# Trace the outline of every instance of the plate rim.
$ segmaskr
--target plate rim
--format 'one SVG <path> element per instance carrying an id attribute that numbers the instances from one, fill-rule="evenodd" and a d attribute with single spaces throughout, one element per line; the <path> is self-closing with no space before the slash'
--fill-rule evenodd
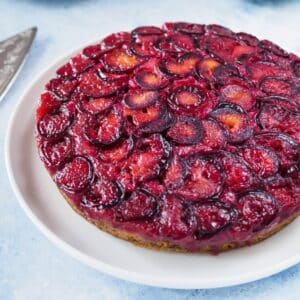
<path id="1" fill-rule="evenodd" d="M 98 38 L 85 43 L 82 47 L 77 47 L 72 50 L 67 52 L 45 66 L 31 82 L 23 93 L 13 109 L 8 122 L 7 131 L 5 135 L 4 146 L 4 150 L 5 164 L 10 184 L 19 204 L 27 216 L 40 232 L 57 247 L 72 257 L 95 270 L 102 272 L 123 280 L 131 282 L 155 287 L 181 289 L 207 289 L 227 287 L 248 283 L 271 276 L 300 263 L 300 253 L 293 256 L 288 259 L 279 262 L 273 266 L 268 268 L 254 272 L 248 272 L 227 278 L 225 278 L 221 281 L 217 282 L 213 280 L 207 280 L 198 278 L 185 280 L 179 277 L 177 278 L 155 277 L 133 271 L 129 271 L 123 268 L 113 266 L 98 259 L 92 257 L 76 248 L 58 236 L 51 230 L 47 226 L 38 216 L 36 216 L 27 203 L 19 188 L 18 184 L 14 176 L 14 171 L 11 162 L 11 151 L 12 133 L 18 112 L 22 104 L 29 94 L 40 80 L 49 73 L 50 69 L 59 64 L 65 62 L 73 55 L 80 52 L 85 47 L 102 40 Z"/>

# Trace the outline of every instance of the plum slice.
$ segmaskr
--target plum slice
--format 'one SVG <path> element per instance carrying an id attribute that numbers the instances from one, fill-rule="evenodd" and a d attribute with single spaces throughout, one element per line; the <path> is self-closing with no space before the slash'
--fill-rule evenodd
<path id="1" fill-rule="evenodd" d="M 291 65 L 292 70 L 294 74 L 297 78 L 300 78 L 300 60 L 296 60 L 292 62 Z"/>
<path id="2" fill-rule="evenodd" d="M 184 86 L 175 90 L 175 92 L 171 95 L 170 100 L 176 104 L 177 106 L 182 107 L 188 109 L 196 107 L 203 103 L 205 100 L 203 96 L 203 92 L 200 91 L 197 87 L 189 86 Z"/>
<path id="3" fill-rule="evenodd" d="M 240 75 L 238 69 L 232 65 L 220 65 L 216 67 L 213 72 L 213 76 L 217 85 L 219 86 L 226 85 L 233 81 L 235 78 L 239 78 Z"/>
<path id="4" fill-rule="evenodd" d="M 102 51 L 108 51 L 114 48 L 119 47 L 123 44 L 126 43 L 130 42 L 131 38 L 131 37 L 130 33 L 126 32 L 117 32 L 119 33 L 114 33 L 109 35 L 102 40 L 100 44 L 100 47 Z"/>
<path id="5" fill-rule="evenodd" d="M 195 70 L 196 65 L 200 59 L 200 56 L 196 54 L 192 53 L 187 53 L 175 60 L 165 60 L 161 61 L 160 66 L 160 70 L 165 74 L 171 76 L 178 76 L 183 77 L 188 75 L 194 72 Z"/>
<path id="6" fill-rule="evenodd" d="M 281 125 L 284 120 L 285 122 L 285 120 L 289 114 L 290 113 L 281 107 L 270 105 L 263 105 L 258 115 L 257 120 L 260 127 L 264 129 L 271 129 L 275 127 L 275 128 Z"/>
<path id="7" fill-rule="evenodd" d="M 210 24 L 206 26 L 205 27 L 206 31 L 210 34 L 212 33 L 217 35 L 223 38 L 224 37 L 233 37 L 235 36 L 234 32 L 230 30 L 230 29 L 220 25 L 216 24 Z"/>
<path id="8" fill-rule="evenodd" d="M 260 61 L 256 62 L 249 63 L 246 65 L 246 69 L 249 77 L 255 81 L 257 81 L 261 80 L 266 77 L 270 76 L 274 76 L 279 71 L 278 67 L 274 64 L 262 61 Z"/>
<path id="9" fill-rule="evenodd" d="M 82 73 L 93 66 L 94 65 L 94 61 L 90 59 L 83 56 L 84 55 L 78 54 L 80 55 L 75 56 L 70 59 L 70 64 L 72 68 L 72 71 L 74 75 L 78 75 L 78 74 Z"/>
<path id="10" fill-rule="evenodd" d="M 246 230 L 251 230 L 254 232 L 258 231 L 264 228 L 272 222 L 277 215 L 279 206 L 277 200 L 267 192 L 259 191 L 250 192 L 239 199 L 237 206 L 239 213 L 239 222 L 242 228 Z"/>
<path id="11" fill-rule="evenodd" d="M 133 149 L 134 144 L 133 139 L 134 138 L 130 137 L 126 139 L 121 139 L 117 144 L 109 147 L 100 149 L 99 153 L 99 157 L 105 162 L 111 163 L 115 163 L 121 161 L 125 159 L 129 156 Z"/>
<path id="12" fill-rule="evenodd" d="M 213 55 L 222 59 L 231 61 L 233 57 L 232 55 L 234 51 L 235 48 L 240 45 L 239 41 L 234 39 L 230 37 L 223 37 L 221 40 L 219 37 L 215 36 L 207 36 L 206 39 L 206 47 L 207 51 Z"/>
<path id="13" fill-rule="evenodd" d="M 101 97 L 99 98 L 93 98 L 85 99 L 85 98 L 81 100 L 79 105 L 81 110 L 82 110 L 90 114 L 95 115 L 102 113 L 111 108 L 114 102 L 114 99 L 110 97 Z"/>
<path id="14" fill-rule="evenodd" d="M 60 110 L 60 111 L 49 113 L 43 116 L 39 121 L 37 125 L 37 128 L 40 135 L 47 138 L 56 138 L 60 136 L 67 130 L 70 125 L 72 121 L 72 119 L 69 113 L 65 111 Z"/>
<path id="15" fill-rule="evenodd" d="M 185 22 L 178 22 L 172 24 L 175 31 L 185 34 L 202 35 L 205 33 L 205 26 L 200 24 L 189 23 Z"/>
<path id="16" fill-rule="evenodd" d="M 277 96 L 267 96 L 260 98 L 261 105 L 262 104 L 270 104 L 272 105 L 281 107 L 291 112 L 296 113 L 300 112 L 300 108 L 299 104 L 295 101 L 291 99 L 283 97 Z"/>
<path id="17" fill-rule="evenodd" d="M 231 143 L 241 143 L 245 141 L 250 138 L 252 134 L 252 130 L 247 116 L 244 112 L 240 111 L 236 108 L 227 107 L 223 107 L 216 110 L 212 112 L 211 116 L 218 121 L 221 126 L 226 130 L 228 137 L 228 141 Z"/>
<path id="18" fill-rule="evenodd" d="M 151 194 L 144 190 L 138 190 L 133 192 L 128 199 L 123 200 L 117 208 L 119 217 L 123 221 L 135 221 L 148 220 L 154 217 L 157 211 L 157 200 Z"/>
<path id="19" fill-rule="evenodd" d="M 296 141 L 300 141 L 300 135 L 299 131 L 300 125 L 300 113 L 293 113 L 284 109 L 285 108 L 275 105 L 263 105 L 258 115 L 258 122 L 260 127 L 268 131 L 272 131 L 281 132 L 289 135 L 295 139 Z"/>
<path id="20" fill-rule="evenodd" d="M 78 84 L 78 82 L 75 78 L 74 80 L 60 78 L 57 78 L 50 80 L 48 84 L 46 85 L 46 89 L 52 92 L 62 101 L 68 101 L 69 97 L 73 91 L 74 91 Z"/>
<path id="21" fill-rule="evenodd" d="M 211 58 L 206 58 L 197 63 L 197 71 L 200 76 L 207 79 L 211 79 L 213 76 L 215 69 L 221 65 L 221 63 L 215 59 Z"/>
<path id="22" fill-rule="evenodd" d="M 94 44 L 96 45 L 91 45 L 84 48 L 82 52 L 85 56 L 91 59 L 94 59 L 99 58 L 102 53 L 102 48 L 101 50 L 100 44 Z"/>
<path id="23" fill-rule="evenodd" d="M 124 124 L 124 120 L 120 113 L 115 109 L 107 115 L 98 121 L 97 119 L 92 119 L 91 124 L 89 123 L 86 125 L 84 133 L 86 138 L 92 143 L 95 144 L 110 145 L 117 141 L 121 136 L 123 132 Z"/>
<path id="24" fill-rule="evenodd" d="M 124 100 L 127 106 L 132 109 L 143 109 L 154 104 L 159 98 L 159 93 L 155 91 L 149 91 L 137 90 L 137 91 L 129 93 L 127 95 Z"/>
<path id="25" fill-rule="evenodd" d="M 143 89 L 150 90 L 157 90 L 162 88 L 165 87 L 168 82 L 168 80 L 162 76 L 162 75 L 157 72 L 155 72 L 148 70 L 140 70 L 135 77 L 135 80 L 138 85 Z"/>
<path id="26" fill-rule="evenodd" d="M 136 42 L 131 44 L 130 50 L 137 56 L 141 58 L 148 58 L 156 55 L 157 51 L 154 47 L 153 42 L 147 40 L 139 43 Z M 153 37 L 153 36 L 144 36 L 143 39 L 145 39 L 145 37 L 148 39 L 150 38 L 148 37 Z"/>
<path id="27" fill-rule="evenodd" d="M 95 73 L 91 72 L 88 72 L 83 74 L 80 80 L 79 88 L 81 92 L 87 96 L 88 96 L 96 98 L 102 97 L 111 96 L 115 94 L 124 86 L 123 82 L 119 81 L 109 82 L 109 83 L 105 81 L 100 79 Z"/>
<path id="28" fill-rule="evenodd" d="M 260 176 L 264 178 L 274 175 L 278 172 L 279 163 L 276 154 L 272 150 L 262 146 L 258 145 L 254 145 L 252 146 L 248 145 L 240 149 L 239 154 L 255 173 Z"/>
<path id="29" fill-rule="evenodd" d="M 131 53 L 124 47 L 122 48 L 116 48 L 104 54 L 103 58 L 102 59 L 104 67 L 108 72 L 117 73 L 129 72 L 139 65 L 142 61 L 141 59 L 136 56 L 132 53 Z"/>
<path id="30" fill-rule="evenodd" d="M 244 87 L 237 85 L 231 84 L 233 85 L 228 85 L 223 87 L 220 92 L 221 92 L 221 96 L 223 101 L 236 104 L 240 106 L 246 111 L 250 110 L 254 105 L 256 101 L 255 100 L 253 96 L 251 94 L 250 90 Z"/>
<path id="31" fill-rule="evenodd" d="M 299 202 L 299 187 L 298 190 L 298 195 L 296 195 L 295 187 L 291 181 L 290 178 L 284 178 L 279 176 L 274 178 L 273 178 L 266 183 L 266 190 L 279 202 L 280 206 L 280 210 L 283 215 L 289 216 L 291 212 L 292 211 L 293 211 Z"/>
<path id="32" fill-rule="evenodd" d="M 141 36 L 145 36 L 160 35 L 164 34 L 164 32 L 161 28 L 153 26 L 141 26 L 143 27 L 138 27 L 133 30 L 131 34 L 133 38 L 135 38 Z"/>
<path id="33" fill-rule="evenodd" d="M 148 124 L 153 123 L 158 120 L 164 115 L 166 111 L 166 107 L 165 106 L 162 102 L 158 101 L 157 100 L 154 104 L 149 106 L 142 109 L 135 109 L 125 108 L 123 113 L 125 117 L 131 121 L 134 125 L 140 128 Z"/>
<path id="34" fill-rule="evenodd" d="M 49 92 L 44 92 L 40 97 L 39 103 L 36 112 L 36 116 L 37 120 L 39 120 L 47 114 L 57 111 L 61 107 L 61 103 L 53 93 Z"/>
<path id="35" fill-rule="evenodd" d="M 167 135 L 172 141 L 176 143 L 185 145 L 194 144 L 198 143 L 201 140 L 203 133 L 202 125 L 198 119 L 191 117 L 183 116 L 179 116 L 172 125 L 170 129 L 168 130 Z"/>
<path id="36" fill-rule="evenodd" d="M 237 33 L 237 37 L 241 40 L 247 44 L 251 46 L 256 46 L 258 44 L 259 40 L 258 38 L 250 34 L 242 32 L 238 32 L 240 33 Z"/>
<path id="37" fill-rule="evenodd" d="M 58 166 L 60 165 L 67 159 L 72 155 L 72 142 L 71 138 L 67 137 L 65 137 L 57 141 L 44 141 L 41 147 L 41 151 L 40 153 L 43 160 L 50 166 Z"/>
<path id="38" fill-rule="evenodd" d="M 160 134 L 153 134 L 146 138 L 140 138 L 137 142 L 133 151 L 129 158 L 124 162 L 121 172 L 118 176 L 119 180 L 124 187 L 126 191 L 133 191 L 138 184 L 149 180 L 157 177 L 160 173 L 169 155 L 169 145 L 163 138 Z"/>
<path id="39" fill-rule="evenodd" d="M 184 34 L 176 33 L 171 36 L 165 37 L 164 37 L 158 40 L 154 43 L 155 48 L 162 52 L 177 53 L 177 52 L 190 51 L 194 51 L 195 49 L 195 42 L 192 36 L 191 36 Z"/>
<path id="40" fill-rule="evenodd" d="M 140 128 L 140 131 L 143 133 L 159 133 L 163 132 L 169 128 L 170 128 L 173 123 L 173 115 L 167 110 L 163 110 L 165 111 L 162 111 L 159 117 L 159 118 L 144 125 Z"/>
<path id="41" fill-rule="evenodd" d="M 280 167 L 285 171 L 292 166 L 299 162 L 300 152 L 300 147 L 298 143 L 289 136 L 285 134 L 279 133 L 262 133 L 254 137 L 254 141 L 258 144 L 265 146 L 272 149 L 279 159 Z"/>
<path id="42" fill-rule="evenodd" d="M 220 166 L 216 161 L 203 157 L 199 156 L 195 156 L 190 158 L 187 162 L 188 168 L 188 172 L 183 186 L 176 190 L 175 193 L 183 198 L 188 201 L 202 201 L 206 199 L 210 198 L 220 193 L 222 189 L 224 178 Z"/>
<path id="43" fill-rule="evenodd" d="M 196 221 L 194 216 L 192 215 L 191 211 L 188 206 L 184 205 L 182 201 L 176 195 L 168 194 L 163 197 L 160 221 L 159 222 L 159 231 L 162 236 L 167 237 L 174 239 L 182 239 L 191 234 L 194 230 L 196 225 Z"/>
<path id="44" fill-rule="evenodd" d="M 130 159 L 129 163 L 129 167 L 132 175 L 135 180 L 140 181 L 144 181 L 147 179 L 153 178 L 159 174 L 161 170 L 161 166 L 166 162 L 166 158 L 169 154 L 168 145 L 161 135 L 157 134 L 154 134 L 149 137 L 138 141 L 136 148 Z"/>
<path id="45" fill-rule="evenodd" d="M 91 163 L 86 157 L 80 156 L 75 156 L 73 160 L 64 165 L 62 169 L 57 171 L 55 175 L 55 182 L 64 190 L 71 193 L 76 193 L 81 191 L 85 189 L 89 185 L 92 180 L 93 176 L 93 168 Z"/>
<path id="46" fill-rule="evenodd" d="M 288 57 L 290 55 L 287 52 L 277 45 L 268 40 L 261 40 L 258 44 L 259 47 L 265 50 L 269 51 L 278 56 L 284 57 Z"/>
<path id="47" fill-rule="evenodd" d="M 147 181 L 142 184 L 141 188 L 147 191 L 151 194 L 158 199 L 159 199 L 166 193 L 166 189 L 164 185 L 161 183 L 159 179 L 153 179 L 148 181 Z"/>
<path id="48" fill-rule="evenodd" d="M 68 78 L 73 77 L 74 73 L 73 75 L 73 70 L 71 65 L 69 62 L 65 64 L 60 67 L 56 70 L 56 75 L 57 73 L 58 77 L 63 77 Z"/>
<path id="49" fill-rule="evenodd" d="M 88 189 L 85 193 L 81 200 L 81 204 L 83 207 L 92 208 L 103 209 L 115 206 L 123 199 L 124 193 L 118 182 L 113 182 L 104 177 L 95 179 Z"/>
<path id="50" fill-rule="evenodd" d="M 242 192 L 251 188 L 256 184 L 256 179 L 253 173 L 250 169 L 246 164 L 244 160 L 236 155 L 227 152 L 223 152 L 221 159 L 221 163 L 226 176 L 225 185 L 227 187 L 233 191 L 238 192 Z"/>
<path id="51" fill-rule="evenodd" d="M 213 119 L 208 119 L 206 120 L 202 120 L 203 132 L 203 138 L 202 143 L 212 149 L 216 150 L 221 149 L 225 146 L 227 142 L 227 138 L 225 130 L 220 126 L 218 122 Z"/>
<path id="52" fill-rule="evenodd" d="M 197 204 L 193 205 L 193 210 L 195 217 L 197 221 L 197 228 L 195 232 L 195 235 L 197 239 L 205 238 L 209 238 L 231 225 L 235 220 L 237 215 L 237 211 L 232 207 L 226 204 L 219 202 L 214 202 L 210 203 Z"/>
<path id="53" fill-rule="evenodd" d="M 235 46 L 231 55 L 233 61 L 234 60 L 238 62 L 239 62 L 242 60 L 247 59 L 251 54 L 255 53 L 256 49 L 257 48 L 247 45 L 238 45 L 236 46 Z"/>
<path id="54" fill-rule="evenodd" d="M 292 84 L 288 81 L 286 79 L 275 77 L 266 77 L 262 79 L 260 83 L 260 87 L 262 91 L 269 95 L 274 95 L 286 97 L 291 97 L 294 93 L 294 88 Z"/>
<path id="55" fill-rule="evenodd" d="M 168 163 L 166 171 L 164 175 L 164 182 L 165 186 L 169 189 L 172 189 L 177 188 L 183 184 L 187 169 L 185 161 L 175 154 L 172 158 Z"/>
<path id="56" fill-rule="evenodd" d="M 181 145 L 176 147 L 175 150 L 178 155 L 182 157 L 185 157 L 196 154 L 207 154 L 216 152 L 222 149 L 226 146 L 227 142 L 227 136 L 225 130 L 220 126 L 216 120 L 210 118 L 202 120 L 203 132 L 203 136 L 202 140 L 198 143 L 194 145 L 182 146 Z"/>

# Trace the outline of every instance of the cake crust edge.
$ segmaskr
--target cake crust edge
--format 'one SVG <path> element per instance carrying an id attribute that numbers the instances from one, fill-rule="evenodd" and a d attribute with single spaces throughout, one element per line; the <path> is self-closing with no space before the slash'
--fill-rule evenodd
<path id="1" fill-rule="evenodd" d="M 150 249 L 160 251 L 168 251 L 186 253 L 190 252 L 185 248 L 181 247 L 177 245 L 172 245 L 170 242 L 166 241 L 150 242 L 135 234 L 119 229 L 114 228 L 102 221 L 96 221 L 89 218 L 71 202 L 71 200 L 64 193 L 60 191 L 63 197 L 76 213 L 77 213 L 87 221 L 95 226 L 102 231 L 120 239 L 124 240 L 142 248 Z M 270 237 L 280 231 L 295 220 L 299 215 L 300 217 L 300 212 L 297 212 L 292 215 L 278 224 L 273 228 L 269 231 L 260 233 L 253 238 L 244 242 L 238 243 L 226 243 L 220 246 L 216 249 L 210 246 L 203 246 L 192 252 L 195 253 L 215 253 L 224 252 L 229 250 L 236 249 L 246 246 L 251 246 L 256 244 Z"/>

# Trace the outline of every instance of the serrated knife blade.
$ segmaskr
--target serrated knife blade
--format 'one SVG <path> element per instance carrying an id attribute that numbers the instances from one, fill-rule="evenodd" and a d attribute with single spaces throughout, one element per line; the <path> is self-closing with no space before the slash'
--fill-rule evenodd
<path id="1" fill-rule="evenodd" d="M 1 102 L 9 88 L 13 83 L 17 76 L 22 66 L 29 51 L 37 31 L 37 27 L 33 27 L 28 29 L 5 40 L 0 42 L 0 102 Z"/>

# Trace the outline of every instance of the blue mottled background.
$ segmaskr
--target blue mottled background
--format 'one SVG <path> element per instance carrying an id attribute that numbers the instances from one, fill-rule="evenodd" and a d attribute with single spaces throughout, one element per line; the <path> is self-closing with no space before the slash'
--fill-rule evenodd
<path id="1" fill-rule="evenodd" d="M 81 300 L 150 299 L 236 299 L 300 299 L 300 264 L 269 278 L 240 286 L 211 290 L 172 290 L 148 287 L 122 281 L 93 270 L 81 264 L 56 248 L 32 225 L 19 206 L 9 184 L 4 164 L 3 146 L 9 115 L 23 92 L 39 71 L 57 57 L 82 44 L 113 31 L 132 28 L 144 24 L 160 24 L 166 20 L 187 20 L 206 23 L 215 22 L 226 25 L 236 30 L 248 31 L 264 38 L 272 39 L 291 50 L 300 53 L 300 24 L 299 17 L 300 5 L 298 1 L 279 0 L 275 1 L 259 0 L 246 1 L 230 0 L 223 1 L 203 0 L 183 0 L 177 1 L 165 0 L 110 0 L 0 0 L 0 39 L 34 25 L 39 27 L 38 36 L 26 63 L 16 83 L 7 95 L 5 101 L 0 104 L 0 271 L 0 300 L 54 300 L 58 299 L 69 300 L 77 299 Z"/>

